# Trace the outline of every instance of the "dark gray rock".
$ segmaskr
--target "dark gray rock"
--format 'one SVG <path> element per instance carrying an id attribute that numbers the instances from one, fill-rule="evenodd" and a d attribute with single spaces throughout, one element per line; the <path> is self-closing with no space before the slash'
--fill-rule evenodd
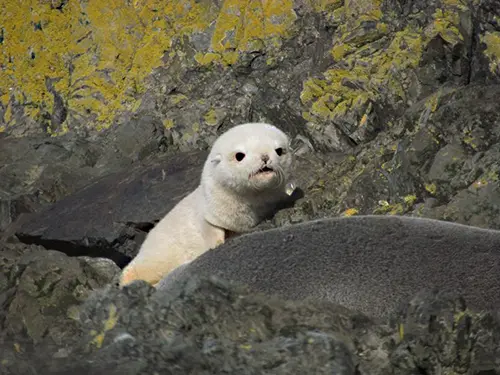
<path id="1" fill-rule="evenodd" d="M 92 178 L 98 176 L 101 171 L 93 168 L 95 161 L 94 155 L 99 149 L 87 141 L 76 139 L 44 139 L 40 137 L 27 137 L 23 138 L 6 138 L 0 139 L 0 231 L 4 230 L 23 213 L 35 212 L 51 204 L 84 186 Z"/>
<path id="2" fill-rule="evenodd" d="M 445 372 L 488 374 L 500 371 L 498 360 L 499 346 L 495 339 L 500 333 L 499 315 L 487 312 L 479 314 L 469 311 L 465 302 L 460 296 L 431 292 L 418 294 L 403 306 L 399 314 L 388 324 L 377 323 L 360 314 L 331 303 L 310 300 L 288 301 L 252 293 L 245 288 L 213 277 L 208 279 L 195 277 L 179 284 L 169 294 L 155 290 L 144 282 L 135 282 L 121 290 L 111 287 L 93 293 L 80 310 L 79 333 L 67 338 L 62 345 L 48 345 L 35 348 L 22 342 L 2 341 L 1 358 L 5 374 L 29 373 L 36 374 L 149 374 L 154 373 L 177 374 L 283 374 L 296 373 L 369 375 L 396 374 L 439 374 Z"/>
<path id="3" fill-rule="evenodd" d="M 51 81 L 46 86 L 55 100 L 52 114 L 42 108 L 41 124 L 28 117 L 22 106 L 38 104 L 10 98 L 12 121 L 5 123 L 6 107 L 0 104 L 0 126 L 6 125 L 5 133 L 0 133 L 0 230 L 7 238 L 16 232 L 21 240 L 74 255 L 104 255 L 123 265 L 135 252 L 150 227 L 198 183 L 201 156 L 193 159 L 191 172 L 175 171 L 171 180 L 160 181 L 161 163 L 149 157 L 167 151 L 206 149 L 221 132 L 240 122 L 271 121 L 314 150 L 303 154 L 297 177 L 306 196 L 293 207 L 279 212 L 267 227 L 344 214 L 402 214 L 428 217 L 499 229 L 500 103 L 498 56 L 490 54 L 498 46 L 484 43 L 484 33 L 499 33 L 500 6 L 497 0 L 463 3 L 437 0 L 395 1 L 372 2 L 368 10 L 354 2 L 324 4 L 300 1 L 293 2 L 297 18 L 288 37 L 270 42 L 262 40 L 230 66 L 200 65 L 193 59 L 196 52 L 209 53 L 213 27 L 174 40 L 160 67 L 145 79 L 145 88 L 127 108 L 135 112 L 119 113 L 112 127 L 98 133 L 94 113 L 75 113 L 64 93 L 57 92 Z M 353 363 L 359 373 L 430 374 L 445 373 L 498 374 L 498 317 L 489 313 L 475 315 L 441 296 L 423 300 L 420 295 L 405 317 L 404 340 L 398 345 L 379 339 L 376 332 L 353 341 L 367 348 L 362 354 L 371 361 L 357 361 L 350 345 L 334 331 L 319 328 L 321 340 L 309 345 L 310 331 L 299 325 L 306 317 L 295 317 L 292 340 L 281 331 L 257 344 L 253 358 L 220 330 L 211 332 L 213 339 L 188 330 L 192 321 L 207 322 L 205 310 L 191 309 L 189 302 L 166 317 L 173 319 L 180 310 L 188 323 L 174 343 L 154 336 L 152 347 L 144 339 L 116 354 L 112 345 L 92 353 L 97 362 L 65 363 L 72 369 L 130 373 L 149 372 L 155 362 L 172 373 L 196 372 L 274 373 L 268 367 L 281 362 L 274 371 L 322 373 L 342 363 L 348 374 Z M 1 351 L 1 372 L 33 373 L 53 355 L 65 358 L 74 346 L 67 339 L 72 334 L 80 340 L 72 321 L 66 331 L 56 324 L 71 306 L 82 301 L 74 296 L 69 274 L 82 275 L 82 258 L 69 258 L 60 253 L 19 245 L 21 250 L 1 249 L 6 272 L 0 272 L 2 317 L 18 336 Z M 472 243 L 478 267 L 466 257 L 460 267 L 449 268 L 437 263 L 445 271 L 469 275 L 457 284 L 466 290 L 472 307 L 497 289 L 481 286 L 478 277 L 498 268 L 498 259 L 481 250 L 489 247 L 482 235 L 465 236 L 459 232 L 451 244 Z M 152 314 L 148 287 L 139 286 L 133 308 L 124 303 L 123 319 L 126 328 L 129 311 L 139 323 L 135 332 L 147 331 L 158 316 Z M 418 256 L 398 262 L 402 254 L 397 254 L 374 273 L 393 273 L 399 286 L 413 291 L 420 279 L 405 279 L 405 264 L 411 276 L 423 262 Z M 408 229 L 406 246 L 391 247 L 391 232 L 377 244 L 397 251 L 427 244 L 419 254 L 431 251 L 429 259 L 440 254 L 441 233 L 411 244 L 412 232 Z M 51 353 L 48 342 L 30 352 L 30 342 L 41 337 L 68 344 Z M 70 129 L 65 136 L 26 138 L 26 134 L 41 134 L 50 122 L 54 130 Z M 106 303 L 121 298 L 111 292 L 95 315 L 109 317 Z M 85 290 L 108 283 L 117 268 L 105 268 L 105 276 Z M 207 302 L 221 290 L 231 294 L 223 285 L 206 289 Z M 228 301 L 215 298 L 224 320 Z M 370 284 L 364 269 L 357 272 L 363 287 Z M 265 233 L 256 255 L 268 249 Z M 319 85 L 308 91 L 306 82 L 313 77 Z M 211 2 L 215 17 L 223 2 Z M 27 330 L 32 337 L 25 342 L 19 334 Z M 302 250 L 309 250 L 310 241 L 302 241 Z M 101 329 L 102 319 L 88 324 Z M 346 344 L 351 354 L 338 354 Z M 376 228 L 368 229 L 368 236 L 377 236 Z M 22 251 L 23 257 L 9 255 L 11 251 Z M 22 313 L 31 318 L 30 323 L 22 322 Z M 448 149 L 460 151 L 449 159 Z M 424 282 L 436 280 L 433 273 Z M 232 325 L 231 334 L 240 331 Z M 340 150 L 348 155 L 332 154 Z"/>
<path id="4" fill-rule="evenodd" d="M 206 152 L 191 152 L 167 157 L 145 165 L 139 164 L 125 171 L 106 176 L 90 184 L 76 193 L 59 201 L 47 209 L 35 214 L 30 218 L 24 221 L 15 234 L 24 243 L 35 243 L 51 249 L 62 251 L 70 255 L 83 255 L 109 257 L 121 266 L 125 265 L 136 252 L 146 233 L 159 220 L 179 201 L 198 185 L 201 172 L 206 156 Z"/>
<path id="5" fill-rule="evenodd" d="M 242 374 L 285 374 L 297 371 L 303 372 L 310 371 L 320 374 L 354 374 L 358 360 L 353 354 L 355 343 L 349 336 L 355 333 L 364 336 L 368 328 L 373 335 L 370 321 L 361 315 L 353 313 L 339 306 L 317 303 L 293 303 L 251 294 L 245 289 L 217 279 L 201 280 L 196 278 L 181 286 L 171 295 L 159 292 L 142 282 L 136 282 L 120 291 L 113 287 L 94 294 L 82 308 L 80 313 L 81 335 L 76 339 L 69 339 L 64 343 L 65 351 L 55 351 L 55 347 L 39 349 L 47 356 L 43 359 L 37 354 L 28 362 L 40 373 L 48 374 L 81 373 L 137 374 L 158 372 L 174 374 L 194 373 L 199 374 L 235 373 Z M 13 366 L 26 357 L 18 354 Z M 382 329 L 377 329 L 385 339 L 386 332 Z"/>
<path id="6" fill-rule="evenodd" d="M 0 327 L 3 335 L 29 341 L 35 344 L 46 342 L 54 344 L 60 344 L 77 332 L 78 307 L 89 296 L 90 292 L 110 283 L 119 274 L 119 269 L 110 259 L 83 257 L 69 257 L 63 253 L 55 251 L 48 251 L 41 247 L 18 244 L 0 245 Z"/>

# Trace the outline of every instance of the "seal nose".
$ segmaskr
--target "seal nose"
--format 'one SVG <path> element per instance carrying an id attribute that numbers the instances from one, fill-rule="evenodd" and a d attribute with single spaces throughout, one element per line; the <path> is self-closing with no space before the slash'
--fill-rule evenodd
<path id="1" fill-rule="evenodd" d="M 266 154 L 262 154 L 261 156 L 261 160 L 265 162 L 267 162 L 269 160 L 269 156 Z"/>

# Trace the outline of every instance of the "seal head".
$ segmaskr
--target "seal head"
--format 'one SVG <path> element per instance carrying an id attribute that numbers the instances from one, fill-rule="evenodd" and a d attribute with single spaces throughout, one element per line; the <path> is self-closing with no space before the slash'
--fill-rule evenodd
<path id="1" fill-rule="evenodd" d="M 205 219 L 212 224 L 236 232 L 246 232 L 265 216 L 267 211 L 274 211 L 273 204 L 286 198 L 286 190 L 294 160 L 290 147 L 290 140 L 286 134 L 274 126 L 266 123 L 247 123 L 235 127 L 222 134 L 213 145 L 203 169 L 201 184 L 205 198 Z"/>

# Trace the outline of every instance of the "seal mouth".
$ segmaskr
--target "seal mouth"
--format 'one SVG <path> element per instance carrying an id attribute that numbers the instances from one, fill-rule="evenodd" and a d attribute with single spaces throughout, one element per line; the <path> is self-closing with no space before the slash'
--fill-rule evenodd
<path id="1" fill-rule="evenodd" d="M 249 176 L 250 178 L 255 177 L 264 177 L 269 176 L 273 174 L 275 174 L 275 170 L 267 166 L 264 166 Z"/>
<path id="2" fill-rule="evenodd" d="M 270 172 L 274 172 L 274 170 L 273 169 L 266 166 L 260 169 L 259 170 L 257 173 L 263 173 Z"/>

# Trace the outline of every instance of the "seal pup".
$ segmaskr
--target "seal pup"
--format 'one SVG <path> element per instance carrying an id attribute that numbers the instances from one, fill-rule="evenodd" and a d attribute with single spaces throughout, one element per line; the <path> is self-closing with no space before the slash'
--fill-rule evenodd
<path id="1" fill-rule="evenodd" d="M 168 292 L 178 282 L 182 282 L 194 276 L 202 277 L 216 275 L 225 279 L 246 285 L 257 292 L 298 300 L 309 298 L 327 300 L 361 312 L 376 318 L 387 317 L 422 291 L 431 291 L 436 288 L 443 292 L 463 295 L 469 308 L 477 310 L 490 309 L 500 310 L 500 231 L 484 229 L 437 220 L 400 216 L 368 216 L 325 219 L 264 231 L 242 235 L 213 250 L 207 252 L 194 261 L 179 268 L 160 282 L 156 289 Z"/>
<path id="2" fill-rule="evenodd" d="M 290 147 L 289 137 L 275 126 L 264 123 L 246 123 L 232 128 L 220 136 L 214 143 L 204 164 L 199 186 L 176 205 L 148 234 L 137 255 L 123 270 L 119 282 L 121 287 L 137 279 L 142 279 L 154 285 L 164 276 L 177 267 L 191 261 L 206 251 L 223 243 L 229 234 L 237 234 L 250 231 L 265 218 L 274 213 L 276 207 L 290 196 L 294 185 L 289 181 L 294 160 Z"/>

